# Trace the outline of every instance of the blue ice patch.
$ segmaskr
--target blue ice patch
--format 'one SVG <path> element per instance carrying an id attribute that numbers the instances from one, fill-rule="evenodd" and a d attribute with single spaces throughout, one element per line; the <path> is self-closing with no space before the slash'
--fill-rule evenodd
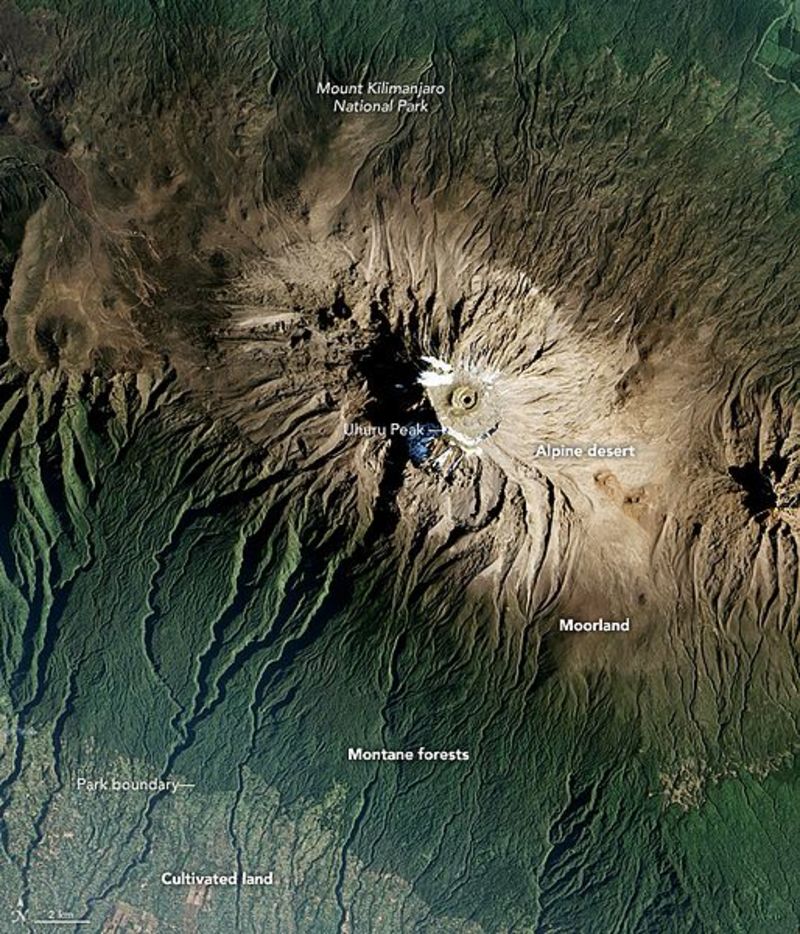
<path id="1" fill-rule="evenodd" d="M 430 454 L 430 449 L 435 439 L 443 433 L 441 426 L 433 422 L 416 425 L 418 431 L 406 437 L 410 459 L 415 466 L 421 466 Z"/>

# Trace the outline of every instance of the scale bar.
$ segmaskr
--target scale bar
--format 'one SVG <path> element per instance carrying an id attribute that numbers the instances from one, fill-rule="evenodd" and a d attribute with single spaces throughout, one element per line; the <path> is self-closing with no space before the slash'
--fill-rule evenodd
<path id="1" fill-rule="evenodd" d="M 40 924 L 53 925 L 85 925 L 90 923 L 89 920 L 75 919 L 32 919 L 26 923 L 38 925 Z"/>

